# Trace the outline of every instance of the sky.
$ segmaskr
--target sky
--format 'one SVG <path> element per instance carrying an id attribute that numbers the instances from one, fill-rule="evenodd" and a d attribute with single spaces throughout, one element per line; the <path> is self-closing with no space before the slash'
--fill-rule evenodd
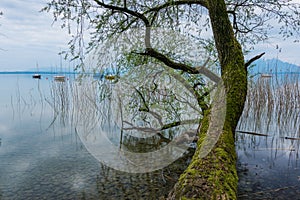
<path id="1" fill-rule="evenodd" d="M 59 52 L 67 48 L 67 43 L 70 37 L 67 32 L 67 30 L 61 29 L 59 23 L 53 23 L 53 19 L 51 13 L 39 12 L 46 4 L 46 0 L 0 0 L 0 11 L 4 12 L 0 19 L 0 67 L 0 71 L 24 70 L 37 68 L 37 64 L 40 67 L 60 67 L 60 59 Z"/>
<path id="2" fill-rule="evenodd" d="M 36 69 L 38 65 L 39 71 L 44 68 L 55 67 L 60 67 L 60 57 L 58 53 L 63 50 L 67 50 L 67 44 L 70 38 L 66 29 L 61 29 L 59 22 L 53 23 L 53 18 L 51 13 L 39 12 L 46 4 L 47 0 L 0 0 L 0 11 L 2 11 L 4 15 L 0 17 L 0 71 L 10 71 Z M 272 39 L 257 46 L 254 52 L 251 53 L 245 58 L 248 59 L 257 54 L 262 52 L 266 52 L 265 59 L 273 58 L 277 58 L 293 64 L 300 65 L 300 58 L 299 54 L 300 50 L 300 43 L 294 43 L 290 40 L 284 41 L 278 36 L 271 36 Z M 300 2 L 300 0 L 296 0 L 295 1 Z M 65 62 L 63 65 L 67 65 Z"/>

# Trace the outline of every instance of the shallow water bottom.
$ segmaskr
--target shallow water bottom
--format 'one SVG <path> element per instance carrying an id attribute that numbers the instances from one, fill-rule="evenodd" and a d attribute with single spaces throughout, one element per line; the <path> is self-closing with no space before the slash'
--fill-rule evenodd
<path id="1" fill-rule="evenodd" d="M 239 135 L 237 143 L 238 162 L 237 166 L 239 179 L 238 194 L 238 199 L 250 199 L 248 200 L 257 199 L 300 199 L 300 161 L 298 151 L 299 145 L 293 141 L 282 141 L 282 139 L 272 137 L 250 136 L 243 136 Z"/>

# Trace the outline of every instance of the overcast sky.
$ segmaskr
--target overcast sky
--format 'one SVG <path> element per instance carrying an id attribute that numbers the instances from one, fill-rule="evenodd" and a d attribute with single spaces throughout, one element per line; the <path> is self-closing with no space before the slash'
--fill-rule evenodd
<path id="1" fill-rule="evenodd" d="M 53 20 L 52 15 L 44 12 L 40 14 L 39 10 L 45 6 L 47 0 L 0 0 L 0 11 L 2 11 L 4 15 L 0 18 L 0 71 L 15 70 L 24 70 L 36 68 L 36 62 L 42 71 L 42 68 L 55 67 L 59 67 L 60 59 L 58 52 L 67 48 L 67 43 L 70 37 L 65 29 L 60 29 L 59 23 L 52 24 Z M 284 61 L 299 65 L 300 65 L 300 58 L 299 54 L 300 50 L 300 44 L 289 41 L 283 41 L 279 38 L 274 37 L 271 41 L 258 46 L 256 51 L 248 56 L 254 55 L 260 52 L 266 52 L 265 58 L 278 58 Z M 278 44 L 281 52 L 276 47 Z"/>
<path id="2" fill-rule="evenodd" d="M 58 52 L 67 48 L 67 44 L 69 37 L 66 30 L 61 30 L 58 23 L 52 25 L 53 20 L 51 14 L 45 13 L 46 12 L 41 13 L 39 12 L 48 0 L 0 0 L 0 9 L 3 13 L 0 19 L 0 49 L 0 71 L 7 70 L 15 70 L 36 68 L 36 62 L 41 67 L 49 67 L 59 65 L 60 59 Z"/>

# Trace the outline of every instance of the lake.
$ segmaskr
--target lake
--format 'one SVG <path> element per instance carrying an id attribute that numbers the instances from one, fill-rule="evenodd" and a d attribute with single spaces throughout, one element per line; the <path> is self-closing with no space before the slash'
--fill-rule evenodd
<path id="1" fill-rule="evenodd" d="M 0 75 L 0 199 L 157 199 L 165 196 L 175 183 L 181 173 L 188 164 L 193 151 L 190 147 L 184 154 L 172 164 L 160 169 L 145 173 L 129 173 L 111 168 L 109 163 L 105 165 L 92 152 L 92 148 L 85 142 L 84 138 L 94 138 L 97 131 L 108 131 L 109 143 L 118 148 L 124 148 L 135 151 L 157 148 L 146 139 L 138 142 L 130 138 L 121 142 L 119 121 L 111 121 L 109 113 L 118 108 L 107 106 L 109 102 L 101 106 L 93 104 L 103 97 L 93 95 L 98 89 L 97 80 L 89 78 L 76 81 L 73 75 L 68 76 L 65 81 L 55 81 L 52 75 L 42 75 L 42 79 L 33 79 L 30 74 Z M 238 128 L 241 132 L 237 133 L 237 143 L 239 182 L 239 199 L 293 199 L 298 198 L 300 191 L 300 185 L 299 136 L 299 105 L 297 101 L 293 104 L 284 104 L 285 109 L 278 107 L 278 102 L 283 103 L 279 93 L 290 97 L 291 102 L 295 102 L 293 94 L 299 95 L 294 88 L 279 90 L 271 84 L 269 97 L 264 89 L 251 91 L 248 98 L 262 103 L 254 105 L 248 102 Z M 109 149 L 108 143 L 101 143 L 101 150 Z M 263 79 L 262 88 L 266 88 L 270 81 Z M 81 99 L 83 92 L 87 98 Z M 273 95 L 276 90 L 279 95 Z M 265 105 L 270 105 L 267 111 Z M 175 128 L 173 132 L 179 131 Z"/>
<path id="2" fill-rule="evenodd" d="M 67 94 L 72 88 L 70 83 L 75 82 L 74 77 L 69 77 L 64 81 L 55 82 L 52 75 L 42 75 L 42 79 L 33 79 L 29 73 L 24 75 L 0 75 L 0 139 L 0 199 L 126 199 L 156 199 L 167 194 L 174 184 L 182 171 L 187 165 L 189 156 L 185 156 L 163 169 L 147 173 L 128 173 L 112 169 L 104 165 L 92 156 L 83 143 L 78 133 L 83 124 L 86 128 L 94 127 L 94 123 L 83 123 L 88 118 L 83 118 L 84 114 L 71 115 L 65 109 L 70 109 L 73 113 L 74 107 L 69 104 Z M 94 116 L 95 112 L 88 115 Z"/>
<path id="3" fill-rule="evenodd" d="M 260 76 L 253 82 L 249 84 L 249 88 L 247 100 L 242 117 L 241 117 L 238 128 L 242 132 L 237 132 L 236 147 L 239 160 L 238 164 L 239 178 L 239 199 L 300 199 L 300 115 L 300 73 L 280 73 Z"/>

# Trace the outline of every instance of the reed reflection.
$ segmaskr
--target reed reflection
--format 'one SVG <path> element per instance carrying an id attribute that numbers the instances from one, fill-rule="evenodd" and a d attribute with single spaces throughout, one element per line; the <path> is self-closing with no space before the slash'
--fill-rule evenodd
<path id="1" fill-rule="evenodd" d="M 205 103 L 210 101 L 207 92 L 208 88 L 204 88 L 202 83 L 206 80 L 196 76 L 194 77 L 179 78 L 177 72 L 173 71 L 167 71 L 163 68 L 155 65 L 152 68 L 148 66 L 141 66 L 141 70 L 132 72 L 130 70 L 121 76 L 103 76 L 102 79 L 95 79 L 91 77 L 83 77 L 75 81 L 61 82 L 54 82 L 51 86 L 51 97 L 46 100 L 53 109 L 53 120 L 49 127 L 53 126 L 58 119 L 63 125 L 68 121 L 71 125 L 89 152 L 100 161 L 120 170 L 127 167 L 133 170 L 136 166 L 135 162 L 138 162 L 141 167 L 140 170 L 150 170 L 163 168 L 162 163 L 167 160 L 166 156 L 170 156 L 170 164 L 179 157 L 183 156 L 188 149 L 195 144 L 197 131 L 200 121 L 203 115 L 203 108 L 201 108 Z M 145 155 L 154 151 L 161 151 L 165 156 Z M 170 145 L 171 141 L 172 142 L 178 146 Z M 201 106 L 198 101 L 202 101 Z M 133 153 L 139 153 L 137 156 Z"/>
<path id="2" fill-rule="evenodd" d="M 240 120 L 237 132 L 237 149 L 240 162 L 238 166 L 240 173 L 240 182 L 239 187 L 240 193 L 240 197 L 244 199 L 267 198 L 276 196 L 279 198 L 290 198 L 296 193 L 300 191 L 298 184 L 299 157 L 300 139 L 300 106 L 300 75 L 296 73 L 275 74 L 275 73 L 268 77 L 262 76 L 257 77 L 249 86 L 248 95 L 243 115 Z"/>
<path id="3" fill-rule="evenodd" d="M 85 77 L 70 81 L 60 82 L 51 82 L 50 88 L 51 94 L 46 100 L 53 110 L 53 119 L 48 128 L 55 129 L 58 124 L 65 126 L 70 126 L 74 133 L 80 140 L 85 149 L 91 152 L 93 149 L 89 146 L 90 142 L 97 146 L 105 149 L 109 148 L 108 143 L 103 141 L 108 139 L 109 143 L 121 151 L 125 149 L 129 151 L 141 153 L 161 149 L 173 139 L 177 137 L 178 142 L 183 144 L 188 149 L 177 161 L 163 169 L 149 173 L 135 174 L 121 172 L 113 169 L 100 162 L 99 165 L 100 169 L 97 173 L 97 177 L 95 181 L 97 188 L 97 193 L 92 192 L 88 194 L 87 190 L 83 190 L 82 197 L 87 198 L 113 198 L 124 199 L 128 198 L 139 199 L 149 197 L 159 198 L 167 193 L 165 192 L 172 188 L 181 173 L 188 164 L 194 150 L 193 148 L 189 148 L 193 143 L 195 139 L 193 135 L 196 133 L 202 113 L 195 98 L 193 93 L 183 90 L 184 86 L 179 87 L 177 91 L 172 88 L 162 87 L 158 82 L 157 74 L 162 72 L 157 72 L 156 76 L 149 82 L 140 82 L 145 79 L 136 77 L 137 80 L 132 80 L 131 77 L 123 80 L 95 79 L 92 77 Z M 128 162 L 129 158 L 127 155 L 120 154 L 113 159 L 122 159 Z M 175 93 L 179 91 L 184 91 L 185 93 Z M 167 83 L 172 84 L 171 80 Z M 148 76 L 147 72 L 144 76 Z"/>

